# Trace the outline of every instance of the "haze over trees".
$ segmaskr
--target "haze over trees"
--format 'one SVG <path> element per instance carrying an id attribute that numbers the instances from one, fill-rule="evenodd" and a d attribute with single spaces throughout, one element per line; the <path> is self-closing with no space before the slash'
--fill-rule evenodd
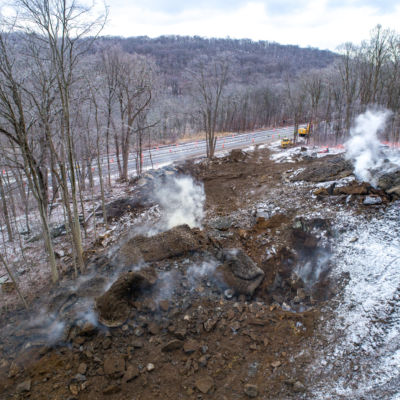
<path id="1" fill-rule="evenodd" d="M 400 85 L 400 39 L 398 33 L 376 26 L 369 39 L 359 45 L 345 43 L 337 53 L 248 40 L 206 39 L 196 37 L 124 38 L 99 37 L 107 16 L 106 12 L 93 18 L 90 9 L 83 8 L 73 1 L 55 0 L 18 0 L 19 14 L 17 21 L 0 21 L 0 221 L 2 241 L 1 263 L 8 264 L 7 247 L 10 242 L 23 254 L 24 240 L 21 233 L 29 235 L 40 227 L 53 282 L 59 279 L 59 270 L 52 243 L 56 230 L 65 231 L 72 250 L 76 275 L 85 269 L 83 242 L 88 223 L 99 224 L 95 217 L 97 206 L 101 209 L 103 224 L 107 226 L 106 202 L 107 192 L 113 184 L 111 165 L 114 159 L 118 167 L 118 178 L 126 182 L 132 173 L 128 168 L 128 160 L 132 155 L 136 161 L 136 173 L 141 174 L 143 149 L 147 146 L 175 140 L 203 132 L 207 141 L 207 157 L 214 157 L 216 133 L 221 132 L 237 132 L 281 125 L 294 125 L 296 133 L 299 123 L 314 122 L 314 140 L 339 143 L 348 137 L 353 118 L 370 106 L 385 107 L 392 111 L 387 137 L 399 141 Z M 54 210 L 58 210 L 61 220 L 57 226 L 53 225 Z M 83 203 L 88 199 L 93 202 L 93 210 L 88 213 Z M 100 196 L 96 204 L 95 197 L 99 191 Z"/>

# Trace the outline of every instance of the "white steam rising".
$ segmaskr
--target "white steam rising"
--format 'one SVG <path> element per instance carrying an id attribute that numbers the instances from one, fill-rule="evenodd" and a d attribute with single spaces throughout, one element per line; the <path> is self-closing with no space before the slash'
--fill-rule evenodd
<path id="1" fill-rule="evenodd" d="M 166 271 L 159 273 L 158 278 L 159 283 L 157 289 L 158 293 L 155 298 L 156 303 L 162 300 L 170 300 L 173 296 L 176 289 L 181 279 L 181 276 L 179 272 L 175 270 L 170 271 Z"/>
<path id="2" fill-rule="evenodd" d="M 155 197 L 161 208 L 163 214 L 162 219 L 162 223 L 163 230 L 167 230 L 179 225 L 186 224 L 192 227 L 201 227 L 204 214 L 205 193 L 203 184 L 195 183 L 191 177 L 186 176 L 169 179 L 157 187 Z"/>
<path id="3" fill-rule="evenodd" d="M 320 250 L 318 255 L 316 259 L 309 260 L 303 264 L 299 264 L 296 269 L 296 273 L 308 287 L 310 287 L 319 281 L 321 274 L 328 270 L 329 266 L 329 262 L 331 255 L 328 251 Z"/>
<path id="4" fill-rule="evenodd" d="M 196 286 L 200 280 L 206 277 L 212 278 L 218 265 L 217 261 L 211 260 L 209 261 L 205 261 L 198 265 L 197 264 L 190 266 L 187 270 L 186 275 L 189 282 L 192 287 Z"/>
<path id="5" fill-rule="evenodd" d="M 381 167 L 384 159 L 380 153 L 381 144 L 378 135 L 385 127 L 387 119 L 390 115 L 389 110 L 376 111 L 368 110 L 356 118 L 355 125 L 350 131 L 351 138 L 345 143 L 347 158 L 353 162 L 355 176 L 360 180 L 374 184 L 372 170 Z"/>

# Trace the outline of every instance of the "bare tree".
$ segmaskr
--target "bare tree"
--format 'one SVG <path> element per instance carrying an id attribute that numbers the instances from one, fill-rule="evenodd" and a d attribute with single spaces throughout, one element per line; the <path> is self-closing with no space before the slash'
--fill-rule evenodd
<path id="1" fill-rule="evenodd" d="M 303 77 L 303 86 L 305 92 L 308 96 L 311 107 L 310 117 L 308 122 L 311 129 L 312 129 L 318 125 L 318 116 L 319 106 L 323 96 L 324 92 L 325 83 L 323 74 L 319 71 L 311 71 Z"/>
<path id="2" fill-rule="evenodd" d="M 349 134 L 351 119 L 355 102 L 358 97 L 360 84 L 359 79 L 359 69 L 358 50 L 352 43 L 346 43 L 339 47 L 342 56 L 338 62 L 337 67 L 341 81 L 341 87 L 345 101 L 345 131 L 347 136 Z"/>
<path id="3" fill-rule="evenodd" d="M 20 18 L 24 25 L 20 23 L 19 27 L 24 29 L 39 42 L 41 42 L 51 64 L 57 90 L 55 93 L 58 97 L 60 122 L 60 134 L 68 165 L 68 177 L 64 172 L 62 175 L 65 205 L 68 211 L 70 197 L 72 204 L 72 209 L 70 219 L 70 223 L 77 266 L 80 270 L 84 270 L 83 251 L 79 219 L 75 156 L 72 126 L 71 105 L 71 92 L 74 79 L 74 72 L 80 59 L 86 52 L 101 30 L 105 22 L 105 15 L 101 15 L 94 20 L 88 20 L 88 15 L 91 9 L 80 5 L 74 0 L 16 0 L 20 10 Z M 90 33 L 92 37 L 87 38 Z"/>
<path id="4" fill-rule="evenodd" d="M 105 126 L 106 144 L 107 169 L 108 185 L 111 186 L 111 176 L 110 153 L 110 134 L 112 123 L 112 119 L 113 111 L 115 106 L 116 98 L 118 75 L 119 68 L 118 61 L 118 55 L 122 50 L 118 47 L 112 47 L 102 51 L 100 55 L 100 59 L 98 63 L 101 76 L 104 78 L 102 84 L 100 84 L 101 96 L 105 106 L 106 128 Z"/>
<path id="5" fill-rule="evenodd" d="M 128 180 L 128 164 L 131 147 L 137 128 L 137 119 L 141 114 L 146 113 L 151 103 L 153 96 L 155 76 L 155 66 L 150 60 L 143 56 L 124 54 L 120 48 L 113 48 L 103 54 L 104 65 L 103 70 L 106 76 L 107 88 L 106 94 L 107 106 L 107 118 L 113 113 L 111 123 L 113 126 L 115 138 L 116 154 L 121 180 Z M 120 163 L 120 151 L 122 155 L 122 167 Z M 113 112 L 114 108 L 118 109 Z"/>
<path id="6" fill-rule="evenodd" d="M 286 92 L 290 113 L 292 114 L 294 122 L 294 142 L 297 142 L 298 133 L 298 129 L 301 122 L 304 117 L 304 113 L 306 109 L 306 98 L 307 96 L 303 86 L 298 82 L 291 82 L 289 76 L 286 79 Z"/>
<path id="7" fill-rule="evenodd" d="M 18 70 L 19 63 L 13 57 L 10 53 L 10 48 L 7 44 L 5 34 L 0 32 L 0 134 L 4 135 L 18 148 L 27 181 L 37 201 L 42 225 L 46 248 L 49 259 L 53 282 L 57 281 L 59 276 L 55 259 L 48 221 L 47 210 L 47 195 L 45 181 L 31 140 L 32 130 L 32 125 L 27 117 L 25 109 L 23 85 L 24 82 Z"/>
<path id="8" fill-rule="evenodd" d="M 196 102 L 197 110 L 201 117 L 203 128 L 206 134 L 206 150 L 208 159 L 214 157 L 216 142 L 215 132 L 218 118 L 221 110 L 222 95 L 227 84 L 229 76 L 229 69 L 231 60 L 227 54 L 213 58 L 207 57 L 201 57 L 194 61 L 188 72 L 191 82 L 191 92 Z"/>

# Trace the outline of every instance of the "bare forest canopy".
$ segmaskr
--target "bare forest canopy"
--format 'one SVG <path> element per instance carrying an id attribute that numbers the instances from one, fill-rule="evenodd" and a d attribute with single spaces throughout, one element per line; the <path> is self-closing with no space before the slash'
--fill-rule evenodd
<path id="1" fill-rule="evenodd" d="M 253 41 L 249 39 L 209 38 L 182 36 L 163 36 L 156 38 L 142 36 L 125 38 L 117 37 L 100 37 L 94 47 L 95 51 L 100 51 L 105 48 L 116 45 L 121 47 L 126 52 L 131 54 L 135 53 L 151 57 L 159 68 L 160 72 L 166 77 L 166 81 L 173 87 L 180 88 L 182 81 L 182 75 L 193 60 L 201 56 L 214 57 L 224 53 L 230 53 L 233 57 L 232 74 L 236 82 L 247 84 L 254 84 L 267 78 L 281 80 L 286 73 L 293 77 L 304 71 L 312 69 L 322 69 L 328 67 L 338 58 L 338 54 L 325 50 L 320 50 L 316 48 L 303 48 L 293 45 L 282 45 L 278 43 L 266 41 Z"/>

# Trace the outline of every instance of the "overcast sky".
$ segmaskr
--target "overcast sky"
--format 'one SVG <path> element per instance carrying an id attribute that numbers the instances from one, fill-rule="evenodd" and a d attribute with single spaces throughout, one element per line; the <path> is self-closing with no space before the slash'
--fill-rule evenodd
<path id="1" fill-rule="evenodd" d="M 292 44 L 334 50 L 342 43 L 349 41 L 357 44 L 369 37 L 369 33 L 377 24 L 396 30 L 400 27 L 400 0 L 105 0 L 109 7 L 110 15 L 103 34 L 121 36 L 145 36 L 155 37 L 163 35 L 182 35 L 227 38 L 246 38 L 273 41 L 284 44 Z M 0 0 L 0 11 L 5 9 L 13 0 Z M 104 0 L 94 0 L 99 6 Z M 87 3 L 93 0 L 79 0 Z"/>
<path id="2" fill-rule="evenodd" d="M 110 35 L 131 36 L 146 35 L 152 37 L 163 35 L 197 35 L 207 37 L 227 37 L 274 41 L 284 44 L 296 44 L 334 50 L 338 45 L 347 41 L 358 43 L 369 36 L 370 30 L 379 23 L 385 28 L 397 29 L 400 19 L 400 0 L 257 0 L 253 1 L 241 0 L 108 0 L 110 18 L 104 33 Z"/>

